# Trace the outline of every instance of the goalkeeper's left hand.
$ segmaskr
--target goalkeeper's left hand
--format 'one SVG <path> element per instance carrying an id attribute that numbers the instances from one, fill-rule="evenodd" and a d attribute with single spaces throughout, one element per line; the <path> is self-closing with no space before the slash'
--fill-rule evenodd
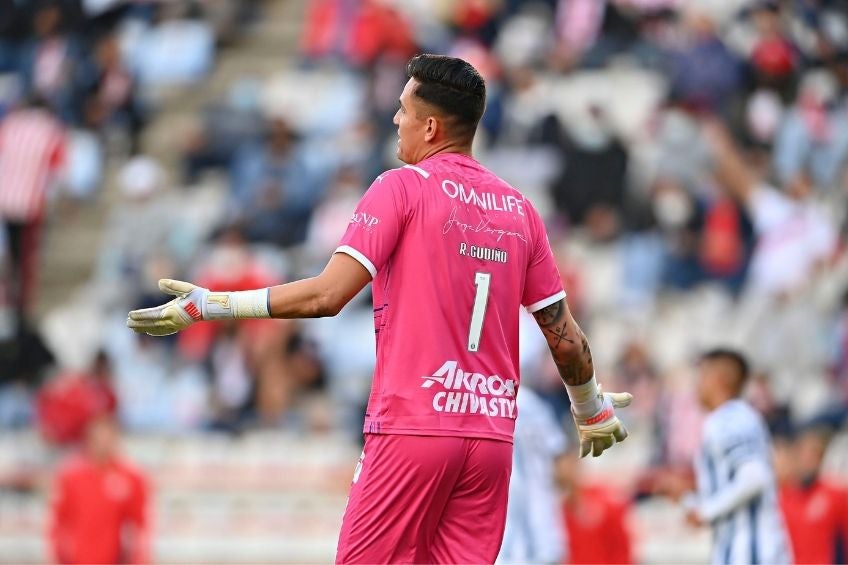
<path id="1" fill-rule="evenodd" d="M 594 457 L 598 457 L 604 451 L 616 443 L 623 441 L 628 436 L 628 432 L 615 413 L 615 409 L 626 407 L 632 402 L 632 395 L 628 393 L 604 393 L 599 391 L 602 397 L 601 408 L 595 415 L 585 418 L 578 417 L 572 408 L 572 414 L 580 437 L 581 457 L 585 457 L 591 452 Z"/>
<path id="2" fill-rule="evenodd" d="M 155 307 L 131 311 L 128 316 L 127 326 L 138 333 L 145 333 L 152 336 L 163 336 L 173 334 L 187 328 L 195 322 L 204 320 L 204 313 L 207 307 L 208 290 L 187 282 L 162 278 L 159 282 L 159 288 L 162 292 L 177 297 L 165 304 Z"/>

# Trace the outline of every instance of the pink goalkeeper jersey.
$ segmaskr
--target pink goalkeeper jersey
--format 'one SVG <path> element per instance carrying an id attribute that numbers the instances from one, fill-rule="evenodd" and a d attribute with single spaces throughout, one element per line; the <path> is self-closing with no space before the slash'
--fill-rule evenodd
<path id="1" fill-rule="evenodd" d="M 414 166 L 409 165 L 380 174 L 359 203 L 337 251 L 348 254 L 365 266 L 372 275 L 376 342 L 376 365 L 363 432 L 422 435 L 443 435 L 512 441 L 519 379 L 518 360 L 519 306 L 535 311 L 566 297 L 541 218 L 524 196 L 470 157 L 452 153 L 436 155 Z"/>

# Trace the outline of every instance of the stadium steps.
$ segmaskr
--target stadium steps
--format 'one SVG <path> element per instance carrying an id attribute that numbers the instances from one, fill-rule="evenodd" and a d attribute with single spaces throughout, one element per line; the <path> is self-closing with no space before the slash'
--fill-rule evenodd
<path id="1" fill-rule="evenodd" d="M 295 55 L 306 4 L 306 0 L 265 0 L 264 13 L 248 32 L 219 51 L 215 67 L 209 76 L 199 84 L 157 93 L 156 98 L 161 105 L 152 121 L 144 131 L 142 139 L 143 152 L 160 160 L 172 185 L 179 179 L 178 171 L 181 135 L 206 103 L 223 95 L 236 77 L 255 76 L 262 78 L 291 64 Z M 77 290 L 89 280 L 103 242 L 103 230 L 112 208 L 121 198 L 115 178 L 125 158 L 125 153 L 119 149 L 108 155 L 104 185 L 92 201 L 80 204 L 57 203 L 51 213 L 43 234 L 34 318 L 40 321 L 50 310 L 71 300 Z"/>
<path id="2" fill-rule="evenodd" d="M 235 44 L 222 52 L 212 73 L 203 83 L 189 92 L 163 93 L 167 101 L 156 121 L 145 131 L 145 147 L 148 154 L 160 160 L 169 169 L 176 171 L 178 164 L 180 134 L 193 123 L 200 109 L 210 102 L 225 97 L 231 85 L 239 78 L 252 77 L 263 79 L 275 72 L 290 66 L 294 60 L 305 11 L 306 4 L 305 0 L 267 0 L 264 16 L 255 24 L 253 29 Z"/>
<path id="3" fill-rule="evenodd" d="M 278 433 L 254 433 L 237 439 L 212 435 L 176 438 L 156 436 L 133 437 L 126 441 L 126 453 L 149 475 L 154 494 L 153 511 L 154 563 L 313 563 L 330 562 L 334 556 L 337 534 L 353 469 L 358 453 L 346 438 L 327 436 L 307 440 Z M 42 563 L 45 555 L 44 536 L 50 477 L 42 470 L 51 466 L 30 457 L 28 464 L 39 476 L 40 487 L 33 493 L 15 493 L 0 491 L 0 563 Z M 41 445 L 34 434 L 9 434 L 0 441 L 0 477 L 14 471 L 26 451 Z"/>

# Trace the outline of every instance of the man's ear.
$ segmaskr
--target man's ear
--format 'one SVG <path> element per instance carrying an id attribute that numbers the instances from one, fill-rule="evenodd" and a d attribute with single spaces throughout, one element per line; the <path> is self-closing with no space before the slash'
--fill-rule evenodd
<path id="1" fill-rule="evenodd" d="M 430 142 L 434 140 L 437 134 L 442 126 L 441 122 L 433 116 L 427 117 L 427 126 L 424 135 L 424 141 Z"/>

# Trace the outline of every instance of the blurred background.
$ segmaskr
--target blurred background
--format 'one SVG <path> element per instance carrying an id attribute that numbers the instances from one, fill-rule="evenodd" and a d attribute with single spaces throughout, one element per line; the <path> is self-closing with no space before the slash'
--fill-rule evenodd
<path id="1" fill-rule="evenodd" d="M 533 199 L 546 221 L 573 311 L 590 338 L 599 378 L 608 390 L 630 390 L 637 400 L 622 414 L 632 437 L 596 461 L 558 467 L 565 527 L 589 540 L 603 527 L 617 527 L 623 552 L 598 559 L 652 563 L 705 562 L 710 534 L 684 526 L 682 510 L 662 495 L 668 482 L 687 480 L 703 417 L 694 394 L 696 357 L 715 344 L 738 346 L 749 356 L 756 371 L 747 395 L 768 421 L 780 450 L 778 472 L 785 489 L 800 488 L 810 476 L 826 476 L 845 503 L 842 525 L 848 524 L 848 437 L 843 426 L 848 408 L 848 257 L 845 253 L 848 191 L 848 2 L 839 0 L 139 0 L 0 0 L 0 378 L 0 563 L 60 560 L 75 536 L 114 537 L 93 545 L 122 544 L 127 562 L 199 563 L 324 562 L 332 559 L 345 498 L 361 445 L 361 421 L 374 362 L 370 296 L 364 291 L 336 319 L 200 324 L 173 338 L 137 337 L 124 326 L 127 310 L 159 304 L 158 277 L 182 278 L 220 291 L 261 287 L 316 274 L 328 260 L 359 197 L 378 173 L 395 166 L 393 117 L 411 54 L 439 52 L 469 59 L 487 80 L 488 104 L 474 148 L 478 159 Z M 571 433 L 566 395 L 531 317 L 522 333 L 522 385 L 533 387 Z M 64 531 L 62 515 L 96 507 L 98 520 L 77 533 Z M 575 481 L 595 497 L 592 512 L 573 512 Z M 92 462 L 121 451 L 123 462 L 101 478 Z M 85 494 L 102 479 L 109 496 Z M 820 431 L 818 444 L 802 441 L 809 430 Z"/>

